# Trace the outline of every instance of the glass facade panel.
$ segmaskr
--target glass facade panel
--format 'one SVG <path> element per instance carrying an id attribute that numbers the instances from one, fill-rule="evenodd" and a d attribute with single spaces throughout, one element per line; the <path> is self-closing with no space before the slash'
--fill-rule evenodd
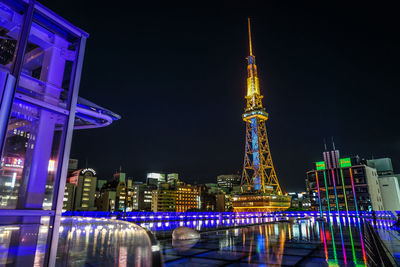
<path id="1" fill-rule="evenodd" d="M 80 39 L 63 34 L 38 20 L 41 17 L 35 13 L 30 32 L 24 58 L 19 85 L 17 91 L 17 98 L 22 94 L 27 99 L 31 98 L 42 101 L 45 105 L 50 105 L 61 108 L 66 108 L 68 100 L 68 92 L 71 82 L 72 72 L 76 58 L 78 47 L 77 43 Z"/>
<path id="2" fill-rule="evenodd" d="M 15 100 L 13 105 L 1 161 L 0 172 L 0 208 L 5 209 L 23 209 L 27 208 L 42 209 L 51 209 L 53 197 L 53 190 L 60 154 L 60 144 L 62 133 L 66 119 L 65 115 L 54 112 L 20 100 Z"/>
<path id="3" fill-rule="evenodd" d="M 0 69 L 11 72 L 16 55 L 17 47 L 24 16 L 24 12 L 22 6 L 14 5 L 10 3 L 6 3 L 0 2 L 0 61 Z"/>
<path id="4" fill-rule="evenodd" d="M 74 196 L 71 188 L 64 194 L 64 189 L 73 129 L 82 129 L 106 126 L 120 116 L 78 97 L 79 85 L 87 34 L 35 1 L 17 0 L 0 0 L 0 157 L 0 266 L 55 266 L 59 226 L 64 197 Z M 88 179 L 84 182 L 96 185 L 96 179 Z M 93 200 L 84 198 L 86 206 Z"/>
<path id="5" fill-rule="evenodd" d="M 52 220 L 50 216 L 35 216 L 25 217 L 19 216 L 17 217 L 8 217 L 4 219 L 3 224 L 0 224 L 0 241 L 1 245 L 0 254 L 0 266 L 46 266 L 46 261 L 48 258 L 48 239 L 53 230 L 51 226 Z M 23 224 L 27 219 L 30 224 Z"/>
<path id="6" fill-rule="evenodd" d="M 0 2 L 0 71 L 7 73 L 15 74 L 12 64 L 18 58 L 22 59 L 19 79 L 15 91 L 8 122 L 6 126 L 0 165 L 0 209 L 19 209 L 56 210 L 55 196 L 58 192 L 58 186 L 60 179 L 61 155 L 66 137 L 67 124 L 70 112 L 70 104 L 72 97 L 71 90 L 74 80 L 74 76 L 81 37 L 76 34 L 76 29 L 68 25 L 61 26 L 54 20 L 47 17 L 46 10 L 39 6 L 32 14 L 32 21 L 29 28 L 24 23 L 24 8 L 27 4 L 17 1 L 7 1 L 13 8 Z M 16 52 L 23 42 L 18 42 L 18 38 L 25 39 L 19 35 L 26 36 L 27 43 L 24 54 Z"/>

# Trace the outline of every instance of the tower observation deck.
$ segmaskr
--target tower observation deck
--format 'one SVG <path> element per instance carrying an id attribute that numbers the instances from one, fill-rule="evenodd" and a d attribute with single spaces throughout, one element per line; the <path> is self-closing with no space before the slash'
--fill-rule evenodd
<path id="1" fill-rule="evenodd" d="M 287 209 L 290 205 L 290 197 L 283 194 L 275 171 L 269 146 L 265 122 L 268 118 L 268 113 L 266 112 L 262 102 L 263 96 L 260 91 L 256 62 L 253 54 L 251 37 L 250 20 L 248 18 L 249 44 L 249 50 L 250 54 L 247 58 L 247 70 L 248 74 L 247 83 L 246 104 L 245 111 L 242 116 L 243 119 L 246 124 L 246 138 L 244 162 L 241 184 L 241 195 L 234 196 L 232 204 L 234 211 L 274 211 Z"/>

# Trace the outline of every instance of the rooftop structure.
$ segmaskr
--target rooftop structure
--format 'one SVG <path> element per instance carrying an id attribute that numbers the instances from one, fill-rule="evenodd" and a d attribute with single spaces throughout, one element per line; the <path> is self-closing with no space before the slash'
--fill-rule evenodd
<path id="1" fill-rule="evenodd" d="M 390 175 L 394 174 L 391 158 L 378 158 L 380 159 L 375 159 L 367 160 L 367 164 L 368 166 L 376 169 L 377 171 L 379 176 L 384 175 Z"/>

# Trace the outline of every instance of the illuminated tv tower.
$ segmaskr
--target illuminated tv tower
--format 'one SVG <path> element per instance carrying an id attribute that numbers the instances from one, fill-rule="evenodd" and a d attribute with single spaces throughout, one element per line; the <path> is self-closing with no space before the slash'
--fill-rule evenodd
<path id="1" fill-rule="evenodd" d="M 242 191 L 259 191 L 263 193 L 272 192 L 281 195 L 282 193 L 273 164 L 272 158 L 269 146 L 265 122 L 268 118 L 268 114 L 263 107 L 262 99 L 263 97 L 260 92 L 259 83 L 257 72 L 257 67 L 255 61 L 255 56 L 253 55 L 251 38 L 250 19 L 248 19 L 249 42 L 250 54 L 248 57 L 248 64 L 247 69 L 248 73 L 247 84 L 246 105 L 245 112 L 242 117 L 246 124 L 246 141 L 243 172 L 242 177 Z"/>
<path id="2" fill-rule="evenodd" d="M 246 104 L 245 111 L 242 117 L 246 124 L 246 140 L 244 161 L 242 178 L 241 183 L 241 194 L 234 197 L 232 201 L 233 208 L 235 212 L 244 211 L 274 211 L 287 209 L 290 205 L 290 196 L 283 195 L 278 180 L 273 164 L 272 158 L 269 146 L 266 128 L 266 121 L 268 118 L 268 114 L 263 106 L 258 77 L 257 72 L 257 68 L 252 48 L 250 24 L 250 19 L 248 19 L 249 43 L 250 54 L 247 59 L 248 60 L 247 69 L 248 73 L 247 84 Z"/>

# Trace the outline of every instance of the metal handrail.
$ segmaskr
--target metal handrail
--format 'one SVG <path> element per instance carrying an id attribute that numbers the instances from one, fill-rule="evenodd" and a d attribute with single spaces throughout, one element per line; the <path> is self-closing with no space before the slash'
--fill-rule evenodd
<path id="1" fill-rule="evenodd" d="M 384 244 L 377 233 L 369 222 L 365 221 L 362 224 L 363 228 L 364 236 L 363 234 L 364 243 L 373 249 L 367 253 L 368 257 L 368 262 L 373 266 L 399 266 L 397 262 L 389 252 L 386 248 Z"/>

